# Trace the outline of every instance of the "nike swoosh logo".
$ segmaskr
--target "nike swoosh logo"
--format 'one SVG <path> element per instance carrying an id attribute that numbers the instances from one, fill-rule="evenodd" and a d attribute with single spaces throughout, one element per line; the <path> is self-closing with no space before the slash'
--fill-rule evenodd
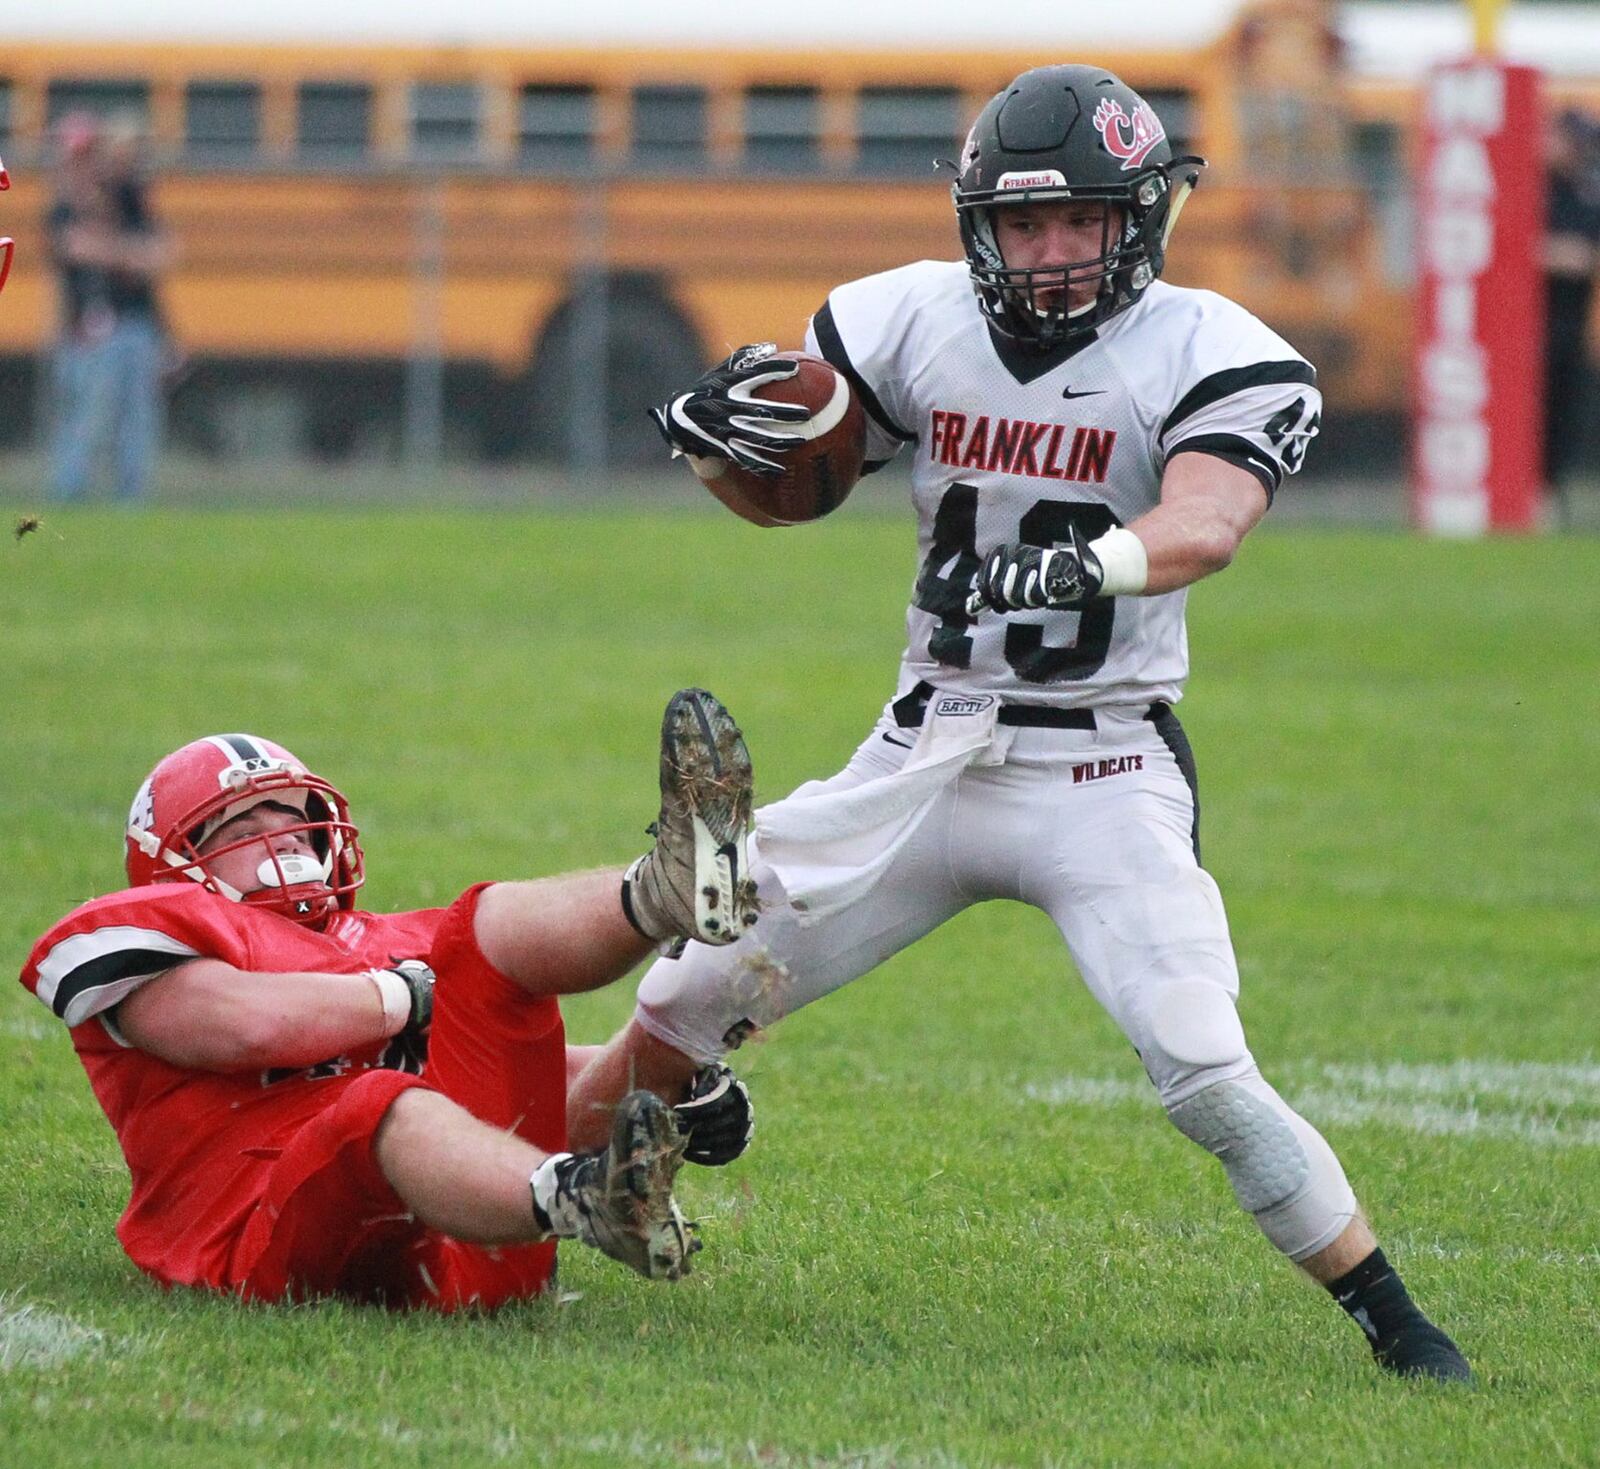
<path id="1" fill-rule="evenodd" d="M 1068 387 L 1063 390 L 1062 395 L 1064 399 L 1072 399 L 1093 396 L 1103 395 L 1106 390 L 1095 390 L 1075 391 Z"/>

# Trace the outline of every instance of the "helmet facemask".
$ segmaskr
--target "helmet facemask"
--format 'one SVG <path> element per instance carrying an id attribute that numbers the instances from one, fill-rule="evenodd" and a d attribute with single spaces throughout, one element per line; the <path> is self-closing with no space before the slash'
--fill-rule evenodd
<path id="1" fill-rule="evenodd" d="M 326 798 L 314 790 L 288 785 L 275 789 L 270 786 L 225 807 L 181 840 L 189 861 L 210 887 L 233 900 L 270 909 L 306 926 L 320 927 L 337 911 L 339 894 L 333 881 L 340 865 L 336 856 L 354 843 L 355 827 L 335 815 Z M 229 825 L 264 804 L 300 819 L 213 845 Z M 253 860 L 256 886 L 242 889 L 225 881 L 220 874 L 223 858 L 242 850 Z M 292 849 L 296 836 L 303 836 L 312 854 Z"/>
<path id="2" fill-rule="evenodd" d="M 307 927 L 324 929 L 340 909 L 349 908 L 364 879 L 362 852 L 343 797 L 330 783 L 285 760 L 224 770 L 220 786 L 212 779 L 210 790 L 198 801 L 156 823 L 146 783 L 135 803 L 128 830 L 131 881 L 161 882 L 185 877 L 232 901 L 269 909 Z M 281 808 L 296 819 L 214 845 L 215 837 L 230 823 L 265 803 Z M 233 883 L 218 872 L 220 858 L 252 848 L 251 882 L 240 882 L 237 864 L 233 864 Z M 302 833 L 312 853 L 289 850 L 285 839 Z"/>
<path id="3" fill-rule="evenodd" d="M 1174 185 L 1168 167 L 1154 166 L 1122 185 L 1078 188 L 1054 181 L 1040 187 L 989 191 L 980 195 L 954 190 L 955 204 L 974 289 L 983 312 L 997 332 L 1031 348 L 1047 352 L 1084 336 L 1136 302 L 1161 271 L 1171 226 L 1195 180 L 1193 175 Z M 1100 248 L 1093 257 L 1032 268 L 1007 266 L 994 224 L 999 211 L 1030 203 L 1099 202 L 1103 205 Z M 1072 286 L 1097 285 L 1093 301 L 1072 307 L 1062 281 Z M 1198 163 L 1191 159 L 1178 159 L 1175 164 Z"/>

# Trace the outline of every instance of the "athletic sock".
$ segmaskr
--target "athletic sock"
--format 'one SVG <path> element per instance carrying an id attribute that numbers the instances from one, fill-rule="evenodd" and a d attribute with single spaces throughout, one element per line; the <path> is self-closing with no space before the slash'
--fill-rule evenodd
<path id="1" fill-rule="evenodd" d="M 533 1214 L 537 1226 L 543 1235 L 570 1238 L 578 1236 L 581 1229 L 581 1213 L 574 1189 L 577 1174 L 583 1164 L 591 1160 L 592 1155 L 574 1155 L 570 1153 L 559 1153 L 546 1158 L 530 1178 Z"/>
<path id="2" fill-rule="evenodd" d="M 628 922 L 640 936 L 655 944 L 661 942 L 661 934 L 651 932 L 640 912 L 640 899 L 647 896 L 639 891 L 638 876 L 647 858 L 641 855 L 628 867 L 622 878 L 620 896 L 622 910 Z"/>
<path id="3" fill-rule="evenodd" d="M 1427 1323 L 1427 1319 L 1411 1298 L 1403 1282 L 1390 1265 L 1380 1248 L 1376 1248 L 1347 1274 L 1327 1284 L 1326 1288 L 1340 1306 L 1361 1328 L 1376 1352 L 1408 1328 Z"/>

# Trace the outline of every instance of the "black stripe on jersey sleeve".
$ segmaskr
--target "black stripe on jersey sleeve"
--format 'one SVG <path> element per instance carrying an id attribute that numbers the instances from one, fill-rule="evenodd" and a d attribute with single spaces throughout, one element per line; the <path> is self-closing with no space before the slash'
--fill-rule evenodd
<path id="1" fill-rule="evenodd" d="M 1192 452 L 1204 453 L 1222 459 L 1247 471 L 1260 481 L 1266 491 L 1270 505 L 1283 478 L 1282 468 L 1259 448 L 1243 437 L 1222 433 L 1195 436 L 1182 441 L 1168 453 L 1167 462 L 1181 453 Z"/>
<path id="2" fill-rule="evenodd" d="M 861 376 L 850 359 L 832 316 L 831 303 L 825 303 L 813 318 L 813 325 L 823 357 L 846 377 L 870 417 L 885 431 L 903 443 L 916 443 L 916 436 L 900 428 L 888 415 L 874 392 Z"/>
<path id="3" fill-rule="evenodd" d="M 1203 379 L 1188 391 L 1161 425 L 1160 437 L 1164 438 L 1174 427 L 1201 410 L 1223 399 L 1253 387 L 1296 383 L 1316 386 L 1316 372 L 1309 362 L 1296 360 L 1265 362 L 1244 367 L 1222 370 Z"/>
<path id="4" fill-rule="evenodd" d="M 135 948 L 121 950 L 85 961 L 63 977 L 56 988 L 51 1007 L 56 1014 L 70 1025 L 79 1024 L 102 1006 L 95 1006 L 96 992 L 123 986 L 123 994 L 128 990 L 127 981 L 154 977 L 195 956 L 164 950 Z"/>

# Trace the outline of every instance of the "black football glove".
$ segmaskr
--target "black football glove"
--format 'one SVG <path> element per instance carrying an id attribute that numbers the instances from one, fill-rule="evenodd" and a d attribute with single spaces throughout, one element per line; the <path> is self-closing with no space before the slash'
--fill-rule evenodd
<path id="1" fill-rule="evenodd" d="M 702 1068 L 694 1077 L 687 1100 L 673 1108 L 676 1120 L 687 1140 L 685 1160 L 705 1166 L 722 1166 L 732 1162 L 745 1152 L 754 1135 L 753 1104 L 747 1086 L 726 1065 L 714 1064 Z"/>
<path id="2" fill-rule="evenodd" d="M 1044 548 L 1025 544 L 1014 546 L 1003 544 L 990 551 L 977 575 L 976 588 L 968 599 L 967 610 L 972 616 L 985 607 L 1002 612 L 1040 608 L 1079 609 L 1099 593 L 1104 581 L 1104 571 L 1097 556 L 1076 526 L 1070 528 L 1067 544 Z"/>
<path id="3" fill-rule="evenodd" d="M 649 413 L 675 455 L 722 457 L 753 474 L 774 477 L 784 473 L 784 464 L 774 456 L 805 442 L 807 437 L 782 426 L 807 422 L 813 414 L 805 405 L 778 403 L 754 396 L 755 388 L 796 376 L 800 365 L 792 360 L 771 360 L 778 348 L 771 342 L 743 346 L 699 378 L 692 387 Z"/>
<path id="4" fill-rule="evenodd" d="M 409 959 L 387 966 L 390 972 L 395 973 L 405 982 L 410 993 L 411 1008 L 409 1019 L 403 1032 L 426 1037 L 431 1027 L 435 981 L 434 971 L 421 959 Z"/>

